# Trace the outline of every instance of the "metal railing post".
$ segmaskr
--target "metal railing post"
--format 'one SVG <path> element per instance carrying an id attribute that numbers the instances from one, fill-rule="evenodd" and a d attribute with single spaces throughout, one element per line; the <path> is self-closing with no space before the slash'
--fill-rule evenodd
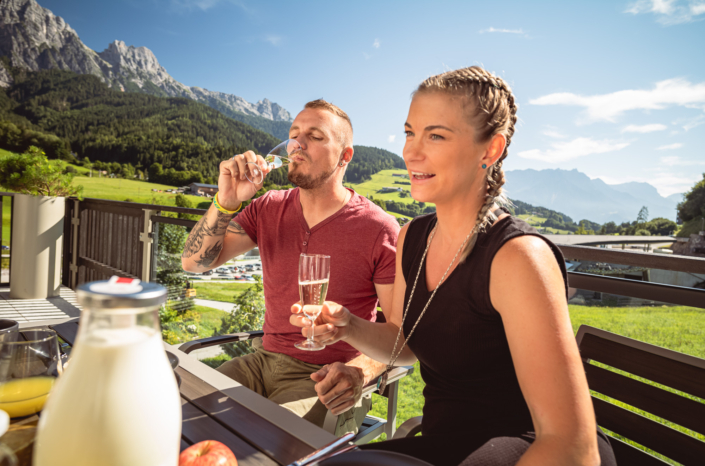
<path id="1" fill-rule="evenodd" d="M 143 231 L 140 235 L 140 240 L 143 244 L 142 259 L 142 272 L 140 277 L 142 281 L 149 282 L 151 277 L 152 242 L 153 244 L 152 229 L 153 224 L 151 218 L 154 215 L 159 211 L 148 209 L 144 209 L 144 218 Z"/>
<path id="2" fill-rule="evenodd" d="M 75 290 L 77 286 L 78 272 L 78 266 L 77 262 L 78 254 L 78 240 L 80 220 L 79 209 L 79 200 L 74 200 L 74 208 L 73 215 L 71 219 L 72 233 L 72 253 L 71 262 L 69 266 L 70 274 L 70 285 L 71 289 Z"/>

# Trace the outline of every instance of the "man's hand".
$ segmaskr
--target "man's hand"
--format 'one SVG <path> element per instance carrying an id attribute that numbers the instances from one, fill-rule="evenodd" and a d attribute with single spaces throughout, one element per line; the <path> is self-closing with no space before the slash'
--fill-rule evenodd
<path id="1" fill-rule="evenodd" d="M 270 170 L 263 158 L 252 151 L 248 151 L 243 154 L 236 155 L 232 159 L 221 162 L 219 167 L 218 190 L 218 200 L 222 207 L 228 210 L 234 210 L 243 202 L 251 199 L 262 186 L 262 184 L 256 185 L 250 182 L 245 175 L 246 171 L 250 173 L 254 165 L 247 165 L 249 161 L 256 164 L 262 172 L 263 179 Z"/>
<path id="2" fill-rule="evenodd" d="M 364 381 L 363 370 L 357 367 L 343 364 L 344 363 L 337 362 L 325 366 L 318 371 L 311 374 L 311 378 L 316 382 L 315 389 L 321 402 L 335 415 L 341 414 L 354 406 L 360 400 Z"/>
<path id="3" fill-rule="evenodd" d="M 321 312 L 316 320 L 314 330 L 314 340 L 326 345 L 332 344 L 345 339 L 348 331 L 347 327 L 351 318 L 351 313 L 344 307 L 334 302 L 326 301 L 322 307 Z M 311 321 L 304 315 L 301 303 L 296 303 L 291 307 L 292 314 L 290 317 L 290 323 L 295 326 L 302 328 L 302 335 L 307 338 L 311 333 Z"/>

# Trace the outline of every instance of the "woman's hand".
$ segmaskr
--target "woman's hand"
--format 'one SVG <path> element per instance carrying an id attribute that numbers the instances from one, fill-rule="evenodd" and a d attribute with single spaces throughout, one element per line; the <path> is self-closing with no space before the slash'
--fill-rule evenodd
<path id="1" fill-rule="evenodd" d="M 336 303 L 327 300 L 322 307 L 321 312 L 315 322 L 313 339 L 321 344 L 328 345 L 335 343 L 346 338 L 349 330 L 348 324 L 350 323 L 352 314 L 344 307 Z M 300 303 L 296 303 L 291 307 L 292 314 L 290 318 L 290 323 L 295 326 L 302 328 L 302 335 L 307 338 L 311 333 L 311 320 L 306 317 Z"/>
<path id="2" fill-rule="evenodd" d="M 245 175 L 246 171 L 249 173 L 253 166 L 246 163 L 251 162 L 256 163 L 262 173 L 262 180 L 271 171 L 267 164 L 261 156 L 256 154 L 252 151 L 248 151 L 243 154 L 236 155 L 232 159 L 221 162 L 219 167 L 218 190 L 218 200 L 221 206 L 228 210 L 233 210 L 237 209 L 241 202 L 251 199 L 262 186 L 262 184 L 256 185 L 248 180 Z"/>

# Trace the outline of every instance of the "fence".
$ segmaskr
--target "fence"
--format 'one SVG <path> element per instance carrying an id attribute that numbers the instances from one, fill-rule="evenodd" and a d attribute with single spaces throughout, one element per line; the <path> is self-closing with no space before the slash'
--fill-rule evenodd
<path id="1" fill-rule="evenodd" d="M 95 199 L 80 200 L 72 198 L 67 200 L 64 227 L 64 237 L 62 271 L 62 284 L 74 289 L 83 282 L 104 279 L 114 275 L 139 279 L 154 282 L 159 223 L 191 227 L 197 222 L 190 220 L 162 216 L 163 212 L 203 215 L 206 210 Z M 705 290 L 688 287 L 578 272 L 568 272 L 570 286 L 578 289 L 693 307 L 705 308 Z M 567 260 L 600 262 L 695 274 L 705 274 L 705 259 L 693 257 L 668 255 L 582 246 L 558 244 Z M 13 193 L 0 193 L 0 199 L 13 198 Z M 9 285 L 9 271 L 3 275 L 8 277 L 1 285 Z M 4 235 L 0 229 L 0 242 Z"/>

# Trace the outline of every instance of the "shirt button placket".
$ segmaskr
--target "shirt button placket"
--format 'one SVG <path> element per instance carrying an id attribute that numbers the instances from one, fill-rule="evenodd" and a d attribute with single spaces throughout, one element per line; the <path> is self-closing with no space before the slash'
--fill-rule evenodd
<path id="1" fill-rule="evenodd" d="M 307 248 L 310 236 L 310 231 L 307 231 L 303 242 L 303 253 L 305 253 L 307 252 Z"/>

